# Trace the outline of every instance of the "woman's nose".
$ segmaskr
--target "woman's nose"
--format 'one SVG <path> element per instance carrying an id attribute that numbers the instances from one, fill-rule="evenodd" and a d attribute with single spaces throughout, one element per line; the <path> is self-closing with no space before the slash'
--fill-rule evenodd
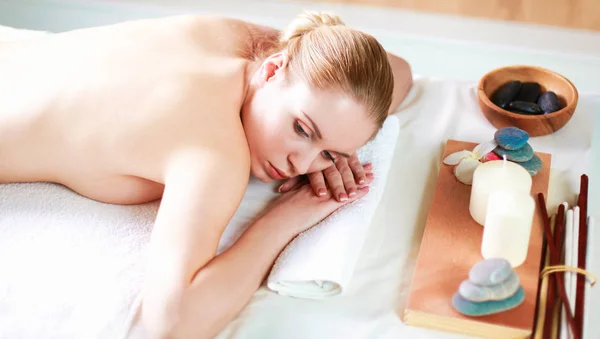
<path id="1" fill-rule="evenodd" d="M 314 152 L 304 152 L 300 153 L 292 154 L 288 157 L 288 160 L 291 164 L 295 175 L 302 175 L 307 173 L 311 167 L 314 161 L 315 157 Z"/>

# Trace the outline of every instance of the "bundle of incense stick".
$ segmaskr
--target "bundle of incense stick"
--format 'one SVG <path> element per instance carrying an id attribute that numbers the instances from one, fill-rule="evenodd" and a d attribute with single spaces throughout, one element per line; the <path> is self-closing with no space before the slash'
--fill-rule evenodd
<path id="1" fill-rule="evenodd" d="M 573 338 L 578 339 L 582 338 L 577 330 L 572 310 L 568 302 L 565 286 L 564 275 L 560 274 L 551 274 L 549 277 L 546 299 L 546 306 L 544 312 L 544 319 L 542 331 L 542 338 L 551 338 L 555 330 L 554 311 L 557 301 L 557 293 L 565 310 L 565 316 L 573 334 Z M 555 267 L 560 266 L 560 254 L 558 245 L 556 240 L 560 239 L 564 228 L 565 210 L 565 204 L 559 206 L 554 229 L 554 235 L 550 227 L 550 220 L 546 209 L 544 195 L 538 195 L 540 208 L 544 222 L 544 231 L 547 241 L 550 254 L 550 267 Z"/>
<path id="2" fill-rule="evenodd" d="M 577 339 L 582 338 L 585 302 L 586 278 L 586 272 L 588 233 L 588 229 L 593 223 L 593 219 L 587 217 L 588 176 L 584 174 L 581 178 L 580 192 L 577 204 L 570 208 L 567 202 L 560 205 L 556 214 L 549 218 L 543 194 L 538 194 L 538 203 L 544 222 L 544 233 L 548 254 L 543 253 L 541 265 L 542 278 L 537 302 L 536 319 L 533 338 L 572 338 Z"/>

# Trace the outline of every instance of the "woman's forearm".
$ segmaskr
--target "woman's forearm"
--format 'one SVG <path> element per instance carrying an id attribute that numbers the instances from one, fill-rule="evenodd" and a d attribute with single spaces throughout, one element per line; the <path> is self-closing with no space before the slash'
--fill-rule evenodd
<path id="1" fill-rule="evenodd" d="M 247 231 L 227 250 L 214 258 L 210 262 L 197 272 L 190 286 L 184 291 L 182 299 L 181 317 L 176 337 L 183 338 L 212 337 L 224 328 L 241 310 L 260 286 L 278 255 L 296 234 L 292 231 L 283 227 L 273 220 L 259 219 L 249 227 Z"/>

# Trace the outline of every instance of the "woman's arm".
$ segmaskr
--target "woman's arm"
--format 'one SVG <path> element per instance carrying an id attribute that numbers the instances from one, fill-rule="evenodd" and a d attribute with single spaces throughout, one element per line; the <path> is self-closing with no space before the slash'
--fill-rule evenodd
<path id="1" fill-rule="evenodd" d="M 143 323 L 152 338 L 186 339 L 191 338 L 208 338 L 217 334 L 238 314 L 261 284 L 276 258 L 289 241 L 299 233 L 314 225 L 341 206 L 365 195 L 369 189 L 360 189 L 355 198 L 341 204 L 330 196 L 317 197 L 308 186 L 287 193 L 279 197 L 262 216 L 252 223 L 243 235 L 228 249 L 215 257 L 218 244 L 223 231 L 240 203 L 248 180 L 248 168 L 227 161 L 244 155 L 230 154 L 227 158 L 183 155 L 171 165 L 165 181 L 165 191 L 151 240 L 149 269 L 146 279 L 142 309 Z"/>
<path id="2" fill-rule="evenodd" d="M 270 232 L 264 227 L 254 227 L 226 252 L 215 258 L 219 241 L 225 228 L 241 202 L 248 180 L 248 169 L 239 161 L 245 155 L 233 150 L 226 156 L 190 153 L 179 155 L 170 161 L 165 177 L 165 190 L 151 238 L 148 268 L 145 282 L 142 309 L 143 324 L 151 338 L 205 338 L 215 335 L 247 302 L 258 287 L 274 258 L 291 236 L 283 233 Z"/>

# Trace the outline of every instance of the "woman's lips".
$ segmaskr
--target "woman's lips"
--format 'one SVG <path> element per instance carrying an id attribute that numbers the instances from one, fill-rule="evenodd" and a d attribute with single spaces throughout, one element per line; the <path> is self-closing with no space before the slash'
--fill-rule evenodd
<path id="1" fill-rule="evenodd" d="M 267 168 L 267 172 L 273 179 L 278 180 L 283 180 L 289 178 L 289 176 L 284 172 L 274 166 L 269 162 L 268 165 L 269 165 Z"/>

